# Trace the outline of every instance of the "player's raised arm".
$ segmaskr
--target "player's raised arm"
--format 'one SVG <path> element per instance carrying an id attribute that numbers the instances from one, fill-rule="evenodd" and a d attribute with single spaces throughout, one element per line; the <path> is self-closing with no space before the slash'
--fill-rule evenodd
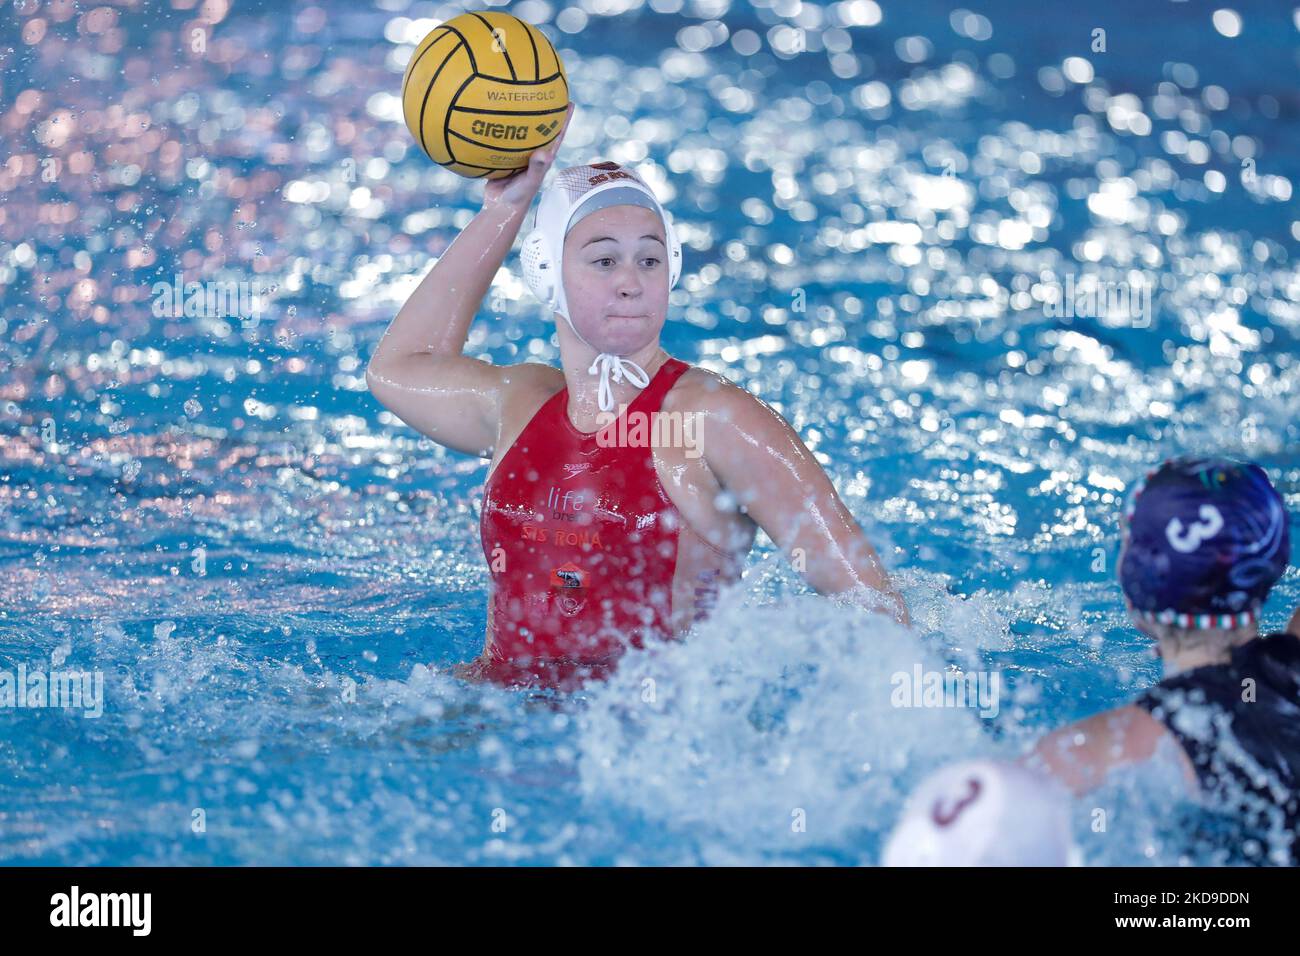
<path id="1" fill-rule="evenodd" d="M 446 250 L 399 311 L 373 353 L 365 376 L 373 397 L 417 431 L 454 450 L 489 458 L 497 439 L 502 395 L 522 373 L 509 367 L 498 367 L 462 354 L 471 323 L 520 230 L 524 217 L 562 142 L 563 129 L 552 145 L 533 154 L 527 169 L 508 178 L 487 182 L 483 207 Z M 571 103 L 565 120 L 574 112 Z"/>

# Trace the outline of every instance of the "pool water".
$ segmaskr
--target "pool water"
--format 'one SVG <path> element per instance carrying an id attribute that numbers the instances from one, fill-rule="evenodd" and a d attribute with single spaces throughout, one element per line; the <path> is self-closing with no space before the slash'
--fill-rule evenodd
<path id="1" fill-rule="evenodd" d="M 579 109 L 559 161 L 639 161 L 675 216 L 687 249 L 663 344 L 675 356 L 717 371 L 774 405 L 813 449 L 905 591 L 917 635 L 811 594 L 762 534 L 742 582 L 685 644 L 631 653 L 611 682 L 568 696 L 465 685 L 446 672 L 482 649 L 488 578 L 476 527 L 486 463 L 435 447 L 381 409 L 364 388 L 364 363 L 423 271 L 476 210 L 481 188 L 441 171 L 412 149 L 394 98 L 423 18 L 446 19 L 461 8 L 399 1 L 231 4 L 200 54 L 186 41 L 196 12 L 148 1 L 97 19 L 52 1 L 0 28 L 0 44 L 17 49 L 0 74 L 0 294 L 0 670 L 65 668 L 103 674 L 103 716 L 56 708 L 0 708 L 0 861 L 24 864 L 873 864 L 909 790 L 930 770 L 967 755 L 1014 755 L 1045 730 L 1123 701 L 1159 677 L 1158 663 L 1125 618 L 1113 574 L 1123 490 L 1166 455 L 1190 450 L 1256 458 L 1300 516 L 1300 276 L 1297 272 L 1297 24 L 1282 6 L 1215 25 L 1208 9 L 1105 2 L 1052 14 L 1051 30 L 1011 2 L 851 4 L 613 3 L 611 17 L 536 1 L 509 7 L 556 38 Z M 1073 807 L 1080 853 L 1094 865 L 1237 862 L 1242 836 L 1175 800 L 1167 772 L 1131 772 Z M 468 351 L 496 362 L 559 361 L 552 332 L 510 256 L 473 329 Z M 156 316 L 154 285 L 176 275 L 274 286 L 261 319 Z M 916 669 L 999 674 L 998 712 L 893 706 L 894 676 Z M 1051 316 L 1048 303 L 1069 277 L 1156 284 L 1146 317 Z M 1277 630 L 1300 601 L 1300 575 L 1292 568 L 1266 606 L 1265 630 Z"/>

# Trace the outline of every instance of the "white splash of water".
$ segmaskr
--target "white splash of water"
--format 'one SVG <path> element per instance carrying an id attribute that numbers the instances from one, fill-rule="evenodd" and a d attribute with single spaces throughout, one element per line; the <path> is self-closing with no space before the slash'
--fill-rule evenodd
<path id="1" fill-rule="evenodd" d="M 878 615 L 846 608 L 820 597 L 801 594 L 779 607 L 751 607 L 732 597 L 683 642 L 629 654 L 610 683 L 591 689 L 590 705 L 580 717 L 578 767 L 585 798 L 617 802 L 670 825 L 706 830 L 763 855 L 852 843 L 855 835 L 884 834 L 893 824 L 905 795 L 920 776 L 948 760 L 992 751 L 975 709 L 893 706 L 896 675 L 945 669 L 911 632 Z"/>

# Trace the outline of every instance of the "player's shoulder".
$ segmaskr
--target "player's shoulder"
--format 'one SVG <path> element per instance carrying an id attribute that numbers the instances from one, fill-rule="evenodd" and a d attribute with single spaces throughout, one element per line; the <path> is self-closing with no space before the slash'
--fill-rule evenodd
<path id="1" fill-rule="evenodd" d="M 663 411 L 689 411 L 702 414 L 706 417 L 740 424 L 747 420 L 770 417 L 778 413 L 760 398 L 715 371 L 698 366 L 692 365 L 683 373 L 665 399 Z"/>
<path id="2" fill-rule="evenodd" d="M 553 366 L 538 362 L 522 362 L 515 364 L 501 367 L 502 380 L 508 395 L 517 396 L 526 393 L 538 392 L 545 394 L 554 394 L 565 387 L 564 371 Z"/>

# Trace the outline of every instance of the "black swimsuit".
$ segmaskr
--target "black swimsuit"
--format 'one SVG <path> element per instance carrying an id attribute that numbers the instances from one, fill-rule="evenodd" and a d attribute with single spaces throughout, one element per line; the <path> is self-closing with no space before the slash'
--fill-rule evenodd
<path id="1" fill-rule="evenodd" d="M 1195 768 L 1206 802 L 1242 816 L 1253 827 L 1273 830 L 1282 824 L 1289 834 L 1291 863 L 1300 862 L 1300 716 L 1300 638 L 1285 632 L 1254 639 L 1232 650 L 1230 663 L 1199 667 L 1165 679 L 1139 696 L 1134 703 L 1162 722 L 1181 745 Z"/>

